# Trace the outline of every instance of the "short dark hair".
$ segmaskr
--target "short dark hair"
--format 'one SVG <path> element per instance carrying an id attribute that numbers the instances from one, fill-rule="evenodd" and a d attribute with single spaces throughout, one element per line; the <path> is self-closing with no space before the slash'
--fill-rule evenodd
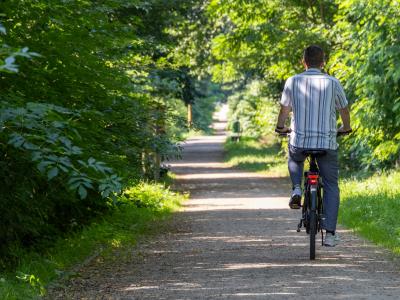
<path id="1" fill-rule="evenodd" d="M 320 67 L 324 61 L 324 53 L 323 49 L 319 46 L 315 45 L 311 45 L 305 49 L 303 54 L 303 58 L 305 62 L 308 67 Z"/>

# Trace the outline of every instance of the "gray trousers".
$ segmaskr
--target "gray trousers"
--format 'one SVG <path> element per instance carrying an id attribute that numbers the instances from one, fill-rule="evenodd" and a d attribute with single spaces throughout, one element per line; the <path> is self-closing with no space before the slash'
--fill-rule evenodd
<path id="1" fill-rule="evenodd" d="M 339 205 L 339 197 L 338 176 L 339 170 L 337 150 L 324 149 L 327 151 L 326 155 L 317 158 L 317 162 L 323 182 L 323 201 L 325 220 L 324 224 L 322 224 L 323 228 L 329 231 L 335 231 L 336 229 Z M 301 184 L 303 176 L 304 162 L 306 158 L 302 153 L 305 149 L 295 147 L 289 144 L 289 151 L 288 168 L 293 186 Z"/>

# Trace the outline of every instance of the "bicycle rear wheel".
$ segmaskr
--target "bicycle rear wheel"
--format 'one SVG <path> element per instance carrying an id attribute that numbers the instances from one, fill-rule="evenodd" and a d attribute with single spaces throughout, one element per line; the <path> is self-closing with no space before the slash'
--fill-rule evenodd
<path id="1" fill-rule="evenodd" d="M 310 260 L 314 260 L 315 258 L 315 241 L 317 229 L 316 218 L 316 212 L 314 211 L 310 211 L 309 219 L 310 225 L 309 223 L 310 229 Z"/>
<path id="2" fill-rule="evenodd" d="M 310 260 L 314 260 L 315 258 L 315 254 L 316 250 L 315 249 L 315 242 L 317 231 L 317 217 L 316 213 L 317 193 L 315 192 L 311 192 L 311 204 L 309 210 L 309 226 L 310 246 Z"/>

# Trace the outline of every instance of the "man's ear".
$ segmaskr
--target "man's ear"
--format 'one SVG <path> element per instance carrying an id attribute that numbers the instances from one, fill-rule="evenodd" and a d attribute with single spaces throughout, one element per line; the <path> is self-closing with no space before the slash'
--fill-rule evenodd
<path id="1" fill-rule="evenodd" d="M 308 67 L 304 59 L 305 58 L 302 58 L 301 63 L 303 64 L 304 68 L 306 68 L 307 70 Z"/>

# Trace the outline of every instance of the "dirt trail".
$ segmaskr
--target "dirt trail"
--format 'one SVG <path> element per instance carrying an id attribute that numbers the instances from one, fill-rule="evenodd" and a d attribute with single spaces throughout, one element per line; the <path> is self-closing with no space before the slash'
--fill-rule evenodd
<path id="1" fill-rule="evenodd" d="M 95 264 L 82 271 L 82 276 L 68 285 L 66 294 L 62 293 L 63 299 L 273 299 L 400 299 L 400 281 L 399 264 L 391 259 L 387 252 L 343 230 L 339 230 L 343 242 L 335 248 L 317 247 L 317 258 L 313 263 L 308 260 L 308 240 L 306 234 L 295 231 L 300 212 L 287 209 L 289 184 L 287 178 L 275 178 L 232 169 L 223 164 L 223 142 L 225 138 L 221 130 L 225 123 L 216 123 L 217 135 L 194 138 L 186 143 L 182 161 L 173 163 L 173 170 L 177 175 L 177 183 L 181 190 L 190 190 L 191 198 L 186 204 L 183 211 L 176 214 L 173 219 L 170 232 L 145 241 L 137 248 L 132 250 L 131 259 L 100 269 Z"/>

